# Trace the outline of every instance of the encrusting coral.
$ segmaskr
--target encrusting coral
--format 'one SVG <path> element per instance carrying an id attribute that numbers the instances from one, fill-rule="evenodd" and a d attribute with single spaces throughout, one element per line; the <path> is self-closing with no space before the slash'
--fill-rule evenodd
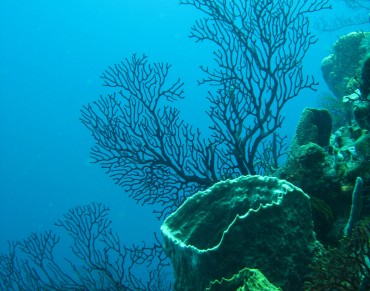
<path id="1" fill-rule="evenodd" d="M 312 123 L 298 126 L 296 135 L 286 165 L 280 168 L 276 173 L 280 178 L 284 178 L 303 189 L 311 197 L 315 230 L 318 238 L 325 246 L 327 250 L 321 252 L 316 256 L 311 265 L 311 271 L 306 275 L 305 290 L 370 290 L 370 268 L 369 254 L 370 246 L 370 212 L 369 203 L 370 163 L 370 103 L 368 99 L 369 67 L 370 62 L 368 55 L 370 49 L 369 42 L 370 33 L 366 32 L 352 33 L 339 39 L 334 46 L 335 54 L 323 60 L 323 68 L 324 76 L 330 88 L 340 101 L 345 102 L 350 114 L 346 122 L 331 134 L 328 145 L 323 146 L 319 139 L 313 141 L 312 128 L 319 126 L 326 128 L 328 124 L 320 124 L 306 118 L 307 114 L 303 114 L 300 123 Z M 344 56 L 357 55 L 353 58 L 344 59 Z M 303 143 L 300 137 L 307 137 Z M 345 65 L 351 60 L 351 65 Z M 307 133 L 301 131 L 305 129 Z"/>
<path id="2" fill-rule="evenodd" d="M 341 100 L 343 96 L 354 92 L 359 87 L 359 83 L 358 79 L 361 74 L 361 67 L 370 50 L 370 32 L 352 32 L 338 39 L 333 46 L 333 53 L 327 57 L 322 62 L 322 67 L 323 76 L 330 89 L 337 98 Z"/>

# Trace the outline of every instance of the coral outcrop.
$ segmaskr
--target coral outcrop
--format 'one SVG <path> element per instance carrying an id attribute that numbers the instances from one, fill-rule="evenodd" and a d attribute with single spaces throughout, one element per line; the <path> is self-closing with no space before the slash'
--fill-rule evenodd
<path id="1" fill-rule="evenodd" d="M 369 253 L 369 219 L 363 218 L 370 215 L 369 191 L 370 177 L 370 70 L 369 49 L 370 32 L 350 33 L 339 39 L 334 45 L 333 54 L 324 60 L 322 68 L 325 78 L 337 101 L 346 103 L 342 111 L 346 113 L 345 121 L 332 132 L 332 119 L 328 111 L 310 108 L 305 109 L 298 124 L 286 164 L 273 173 L 279 178 L 256 176 L 243 176 L 236 179 L 219 182 L 207 190 L 199 192 L 187 199 L 182 206 L 166 219 L 161 228 L 165 249 L 173 264 L 175 276 L 175 290 L 187 291 L 208 290 L 265 290 L 274 290 L 275 286 L 284 290 L 339 290 L 343 287 L 367 290 L 370 282 Z"/>
<path id="2" fill-rule="evenodd" d="M 302 285 L 302 279 L 312 258 L 314 249 L 317 245 L 313 229 L 309 196 L 300 189 L 288 182 L 271 177 L 253 176 L 243 176 L 236 179 L 219 182 L 207 190 L 199 192 L 187 199 L 185 203 L 175 212 L 167 218 L 161 228 L 164 239 L 165 249 L 173 264 L 175 275 L 175 290 L 189 291 L 204 290 L 212 281 L 224 278 L 230 278 L 244 268 L 259 269 L 271 283 L 286 290 L 299 290 Z"/>
<path id="3" fill-rule="evenodd" d="M 367 129 L 363 129 L 356 124 L 343 126 L 331 135 L 329 141 L 325 138 L 325 143 L 318 137 L 315 141 L 316 132 L 327 130 L 331 126 L 325 123 L 318 123 L 313 119 L 306 116 L 313 116 L 307 112 L 315 112 L 319 110 L 306 108 L 303 114 L 297 128 L 286 164 L 278 169 L 275 174 L 280 178 L 285 179 L 302 189 L 311 197 L 315 230 L 318 238 L 321 242 L 328 244 L 336 244 L 343 235 L 343 230 L 350 214 L 352 195 L 357 177 L 362 177 L 364 184 L 369 184 L 370 180 L 370 134 Z M 319 114 L 324 114 L 325 110 L 321 110 Z M 330 118 L 325 120 L 330 123 Z"/>
<path id="4" fill-rule="evenodd" d="M 307 276 L 305 284 L 305 290 L 369 290 L 370 282 L 369 253 L 370 205 L 369 201 L 370 167 L 370 63 L 370 32 L 363 32 L 349 34 L 340 38 L 334 45 L 332 55 L 324 59 L 322 69 L 329 87 L 336 96 L 338 101 L 345 105 L 343 112 L 347 116 L 340 126 L 334 126 L 337 130 L 331 134 L 329 144 L 323 147 L 318 140 L 309 139 L 307 144 L 294 142 L 286 165 L 275 173 L 280 177 L 285 178 L 303 189 L 311 198 L 315 230 L 320 241 L 329 247 L 316 257 L 311 265 L 311 271 Z M 301 122 L 310 124 L 297 127 L 297 136 L 310 137 L 312 132 L 311 128 L 318 125 L 314 121 L 306 118 L 306 114 L 302 114 Z M 337 121 L 344 119 L 334 115 L 333 119 Z M 339 112 L 329 107 L 331 113 Z M 327 124 L 321 124 L 322 127 L 327 128 Z M 311 153 L 321 153 L 315 155 Z"/>
<path id="5" fill-rule="evenodd" d="M 297 127 L 295 135 L 291 146 L 302 146 L 310 143 L 314 143 L 322 147 L 328 146 L 330 138 L 332 127 L 332 123 L 330 113 L 326 110 L 322 110 L 311 108 L 306 108 L 301 115 L 300 121 Z"/>
<path id="6" fill-rule="evenodd" d="M 339 38 L 333 46 L 333 53 L 327 57 L 322 62 L 322 67 L 323 76 L 330 89 L 337 98 L 341 100 L 343 96 L 353 93 L 360 86 L 358 78 L 360 78 L 363 65 L 370 52 L 370 32 L 353 32 Z"/>
<path id="7" fill-rule="evenodd" d="M 341 116 L 334 116 L 330 117 L 327 111 L 309 108 L 305 109 L 298 124 L 286 164 L 275 172 L 276 176 L 286 180 L 301 188 L 311 197 L 315 230 L 319 240 L 325 244 L 336 245 L 343 235 L 343 230 L 350 215 L 352 196 L 356 179 L 360 176 L 366 186 L 370 184 L 370 102 L 368 96 L 370 89 L 370 32 L 354 32 L 340 38 L 333 46 L 333 53 L 322 61 L 322 69 L 325 80 L 339 102 L 346 105 L 343 109 Z M 335 126 L 336 132 L 331 132 L 332 119 L 343 121 L 343 114 L 347 115 L 344 122 Z M 366 198 L 361 216 L 370 215 L 370 206 Z M 364 193 L 365 197 L 369 189 L 365 187 Z M 337 111 L 328 108 L 332 114 Z"/>

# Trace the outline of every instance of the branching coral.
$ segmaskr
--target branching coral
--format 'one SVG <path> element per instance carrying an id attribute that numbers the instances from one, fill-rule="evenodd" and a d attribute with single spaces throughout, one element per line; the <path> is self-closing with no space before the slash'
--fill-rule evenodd
<path id="1" fill-rule="evenodd" d="M 155 243 L 150 245 L 134 245 L 130 247 L 123 245 L 118 235 L 113 232 L 108 216 L 110 209 L 101 204 L 93 203 L 85 206 L 78 206 L 71 209 L 55 224 L 66 231 L 72 242 L 71 249 L 73 254 L 69 256 L 64 256 L 65 262 L 58 260 L 57 250 L 60 245 L 61 238 L 51 231 L 38 234 L 34 233 L 22 241 L 9 244 L 9 251 L 7 255 L 0 256 L 0 290 L 125 290 L 129 291 L 164 290 L 171 290 L 171 284 L 164 280 L 165 276 L 164 269 L 168 264 L 162 246 L 157 239 Z M 144 264 L 148 271 L 148 278 L 144 279 L 137 275 L 137 268 Z"/>
<path id="2" fill-rule="evenodd" d="M 361 221 L 353 230 L 351 235 L 342 239 L 339 247 L 330 249 L 327 253 L 322 254 L 311 266 L 313 272 L 307 278 L 305 285 L 306 290 L 314 291 L 329 290 L 369 290 L 370 286 L 370 263 L 369 259 L 370 253 L 370 217 Z"/>
<path id="3" fill-rule="evenodd" d="M 208 114 L 212 122 L 210 129 L 212 138 L 206 139 L 201 136 L 200 131 L 180 119 L 179 111 L 167 103 L 183 97 L 181 81 L 169 82 L 169 65 L 160 63 L 150 64 L 145 57 L 141 58 L 135 57 L 110 67 L 102 75 L 104 85 L 112 89 L 113 93 L 82 108 L 82 122 L 91 131 L 96 144 L 92 149 L 92 156 L 125 191 L 139 203 L 156 205 L 159 217 L 164 217 L 179 207 L 187 197 L 222 180 L 276 168 L 284 148 L 284 138 L 277 135 L 277 130 L 282 126 L 284 119 L 283 110 L 286 104 L 306 89 L 314 89 L 317 84 L 313 77 L 305 75 L 303 68 L 303 60 L 309 48 L 317 39 L 311 33 L 308 15 L 329 8 L 328 0 L 302 1 L 252 0 L 248 1 L 234 0 L 182 0 L 181 4 L 192 6 L 206 15 L 193 26 L 190 37 L 199 42 L 209 42 L 215 45 L 214 57 L 215 67 L 201 67 L 206 77 L 198 83 L 211 85 L 214 89 L 208 96 L 211 105 Z"/>

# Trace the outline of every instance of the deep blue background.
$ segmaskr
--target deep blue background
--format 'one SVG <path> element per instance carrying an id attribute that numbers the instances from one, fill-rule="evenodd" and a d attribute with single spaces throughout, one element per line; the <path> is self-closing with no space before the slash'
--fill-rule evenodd
<path id="1" fill-rule="evenodd" d="M 151 61 L 166 61 L 174 65 L 172 72 L 174 77 L 182 75 L 187 83 L 186 90 L 188 94 L 196 89 L 197 68 L 208 56 L 186 36 L 195 17 L 194 11 L 178 5 L 176 1 L 151 1 L 147 0 L 113 1 L 72 0 L 56 1 L 0 1 L 0 130 L 1 134 L 0 151 L 0 252 L 6 252 L 7 240 L 19 240 L 33 232 L 41 232 L 51 228 L 56 220 L 71 207 L 96 201 L 104 203 L 112 209 L 113 228 L 123 236 L 138 241 L 145 240 L 159 226 L 150 209 L 139 207 L 120 190 L 104 173 L 98 165 L 89 164 L 89 149 L 93 142 L 88 131 L 79 121 L 81 106 L 98 98 L 102 88 L 99 76 L 106 67 L 120 61 L 135 52 L 148 54 Z M 201 123 L 202 113 L 193 120 Z M 192 98 L 197 102 L 204 94 Z"/>
<path id="2" fill-rule="evenodd" d="M 97 99 L 103 90 L 99 76 L 106 67 L 120 61 L 135 52 L 148 54 L 150 61 L 164 61 L 173 64 L 172 76 L 182 78 L 186 83 L 185 87 L 187 100 L 178 104 L 182 109 L 183 117 L 196 126 L 205 127 L 207 120 L 203 112 L 207 106 L 205 88 L 197 88 L 196 79 L 202 76 L 198 68 L 202 64 L 209 64 L 212 59 L 210 47 L 203 44 L 197 44 L 187 37 L 193 21 L 201 15 L 189 6 L 180 6 L 175 0 L 67 0 L 59 1 L 33 0 L 1 0 L 0 8 L 0 254 L 7 251 L 7 240 L 20 240 L 32 232 L 40 232 L 52 228 L 55 221 L 71 207 L 96 201 L 104 203 L 112 209 L 113 228 L 129 241 L 146 240 L 159 225 L 149 208 L 138 206 L 123 193 L 104 173 L 98 165 L 89 164 L 89 148 L 94 143 L 88 132 L 79 121 L 81 106 Z M 307 56 L 307 73 L 313 74 L 321 82 L 320 91 L 327 90 L 321 79 L 320 64 L 322 58 L 327 55 L 334 39 L 350 30 L 319 35 L 320 40 Z M 285 131 L 292 135 L 299 116 L 304 107 L 315 105 L 317 93 L 306 91 L 288 106 Z M 330 17 L 333 12 L 327 11 L 323 15 Z"/>

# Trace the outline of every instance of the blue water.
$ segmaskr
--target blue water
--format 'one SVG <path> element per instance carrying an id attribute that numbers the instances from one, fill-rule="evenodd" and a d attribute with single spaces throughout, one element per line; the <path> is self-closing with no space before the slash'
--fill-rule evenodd
<path id="1" fill-rule="evenodd" d="M 122 60 L 135 52 L 148 54 L 150 61 L 163 61 L 172 64 L 172 75 L 184 79 L 186 100 L 179 103 L 184 118 L 194 125 L 205 129 L 208 121 L 203 112 L 207 108 L 206 88 L 199 88 L 196 82 L 202 75 L 198 67 L 212 62 L 211 47 L 205 44 L 197 44 L 187 37 L 192 23 L 201 15 L 192 8 L 178 5 L 177 1 L 169 0 L 71 0 L 57 1 L 1 0 L 0 5 L 0 205 L 0 253 L 6 253 L 8 240 L 21 240 L 32 232 L 41 232 L 50 228 L 69 208 L 94 202 L 102 202 L 110 208 L 114 229 L 129 243 L 150 239 L 160 224 L 151 212 L 152 208 L 139 206 L 108 178 L 99 165 L 89 164 L 89 154 L 93 141 L 88 130 L 79 122 L 81 106 L 97 99 L 104 91 L 99 77 L 106 67 Z M 349 28 L 329 34 L 320 33 L 318 44 L 313 46 L 306 58 L 306 72 L 314 75 L 320 83 L 319 90 L 323 92 L 328 90 L 321 77 L 320 66 L 321 59 L 329 53 L 331 46 L 338 36 L 353 30 Z M 306 91 L 287 106 L 285 131 L 291 138 L 300 113 L 304 107 L 316 105 L 317 93 Z"/>
<path id="2" fill-rule="evenodd" d="M 1 133 L 0 184 L 0 251 L 6 250 L 7 240 L 17 240 L 32 232 L 42 231 L 51 227 L 56 219 L 68 209 L 77 205 L 98 201 L 103 202 L 111 208 L 114 216 L 115 228 L 126 231 L 134 238 L 141 240 L 148 234 L 142 230 L 151 225 L 148 219 L 158 226 L 149 208 L 144 211 L 122 193 L 121 189 L 112 182 L 97 165 L 89 164 L 89 149 L 94 143 L 89 133 L 79 121 L 81 106 L 98 98 L 102 90 L 100 75 L 106 67 L 120 61 L 135 52 L 149 55 L 152 61 L 165 61 L 173 64 L 173 74 L 183 78 L 187 83 L 186 89 L 188 97 L 197 90 L 196 77 L 199 72 L 198 67 L 207 56 L 207 52 L 187 38 L 190 27 L 195 18 L 194 11 L 181 7 L 174 1 L 72 1 L 0 1 L 0 56 L 1 60 L 0 79 L 0 129 Z M 134 222 L 146 227 L 133 227 Z"/>

